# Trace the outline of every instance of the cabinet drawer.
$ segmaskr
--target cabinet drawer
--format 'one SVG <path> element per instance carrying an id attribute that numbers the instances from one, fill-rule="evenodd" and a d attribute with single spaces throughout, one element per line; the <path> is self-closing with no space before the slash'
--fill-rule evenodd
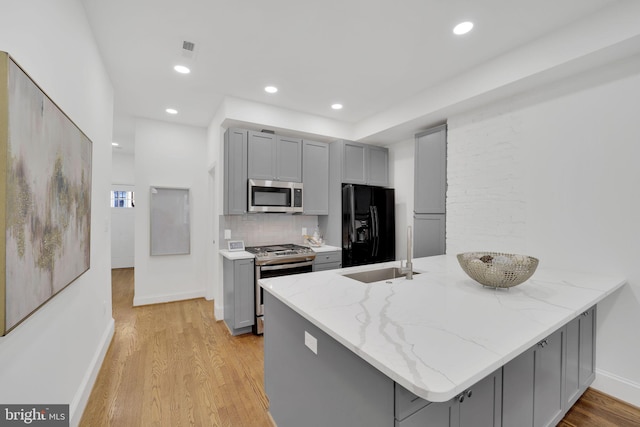
<path id="1" fill-rule="evenodd" d="M 397 383 L 395 385 L 395 418 L 400 421 L 413 414 L 430 403 L 430 402 L 419 397 Z"/>
<path id="2" fill-rule="evenodd" d="M 342 261 L 342 255 L 341 251 L 334 251 L 330 252 L 321 252 L 316 254 L 315 260 L 315 264 L 331 263 L 340 262 Z"/>
<path id="3" fill-rule="evenodd" d="M 336 269 L 340 269 L 342 265 L 341 262 L 335 262 L 331 263 L 328 263 L 314 264 L 313 269 L 313 271 L 323 271 Z"/>

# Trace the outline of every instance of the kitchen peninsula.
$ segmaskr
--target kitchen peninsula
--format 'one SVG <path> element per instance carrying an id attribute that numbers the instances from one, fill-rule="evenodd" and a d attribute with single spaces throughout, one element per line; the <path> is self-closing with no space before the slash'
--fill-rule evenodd
<path id="1" fill-rule="evenodd" d="M 518 425 L 546 425 L 558 421 L 593 380 L 596 304 L 625 284 L 624 278 L 545 270 L 543 266 L 525 283 L 509 290 L 484 288 L 465 275 L 453 255 L 414 259 L 414 280 L 399 278 L 367 284 L 342 276 L 346 273 L 398 266 L 395 262 L 261 280 L 265 295 L 265 389 L 270 401 L 270 412 L 278 426 L 311 425 L 388 426 L 511 425 L 509 419 L 519 420 Z"/>

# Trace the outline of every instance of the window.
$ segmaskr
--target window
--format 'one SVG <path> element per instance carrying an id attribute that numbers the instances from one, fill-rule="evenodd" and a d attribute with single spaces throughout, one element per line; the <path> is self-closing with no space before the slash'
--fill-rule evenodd
<path id="1" fill-rule="evenodd" d="M 134 191 L 111 191 L 111 207 L 116 208 L 132 208 L 135 206 L 134 195 Z"/>

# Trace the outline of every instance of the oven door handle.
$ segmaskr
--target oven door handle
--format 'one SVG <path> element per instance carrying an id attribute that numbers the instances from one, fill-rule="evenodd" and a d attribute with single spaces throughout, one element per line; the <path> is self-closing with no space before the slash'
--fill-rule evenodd
<path id="1" fill-rule="evenodd" d="M 260 266 L 260 270 L 263 271 L 271 271 L 289 269 L 293 268 L 309 266 L 313 265 L 314 261 L 312 260 L 313 261 L 308 261 L 297 263 L 290 263 L 277 265 L 267 266 Z"/>

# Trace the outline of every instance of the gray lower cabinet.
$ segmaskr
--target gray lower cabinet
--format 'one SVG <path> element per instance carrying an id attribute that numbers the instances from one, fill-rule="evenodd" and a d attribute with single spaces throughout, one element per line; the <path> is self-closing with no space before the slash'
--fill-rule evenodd
<path id="1" fill-rule="evenodd" d="M 555 332 L 448 402 L 430 402 L 420 398 L 395 382 L 343 346 L 269 293 L 265 291 L 265 390 L 270 402 L 270 412 L 279 427 L 302 426 L 487 427 L 536 427 L 556 425 L 570 408 L 568 404 L 577 394 L 565 392 L 565 385 L 575 380 L 577 389 L 586 389 L 593 379 L 593 351 L 595 340 L 595 307 Z M 574 369 L 565 368 L 573 363 Z"/>
<path id="2" fill-rule="evenodd" d="M 400 386 L 396 383 L 396 427 L 501 427 L 501 405 L 502 369 L 498 370 L 491 374 L 448 402 L 436 403 L 429 402 L 419 398 Z"/>
<path id="3" fill-rule="evenodd" d="M 540 427 L 545 426 L 554 426 L 563 418 L 565 406 L 563 402 L 564 380 L 564 342 L 566 327 L 563 327 L 536 345 L 508 363 L 503 368 L 502 421 L 504 426 Z"/>
<path id="4" fill-rule="evenodd" d="M 327 215 L 329 202 L 329 147 L 326 143 L 304 140 L 302 150 L 302 167 L 304 191 L 303 192 L 303 204 L 304 214 L 309 215 Z"/>
<path id="5" fill-rule="evenodd" d="M 342 264 L 342 250 L 336 250 L 338 251 L 322 252 L 317 253 L 314 262 L 313 267 L 313 271 L 323 271 L 328 270 L 337 269 L 341 268 Z"/>
<path id="6" fill-rule="evenodd" d="M 414 225 L 413 232 L 414 240 L 413 255 L 415 258 L 446 254 L 445 251 L 446 238 L 445 233 L 446 221 L 445 214 L 414 214 Z"/>
<path id="7" fill-rule="evenodd" d="M 248 177 L 247 168 L 247 139 L 248 131 L 240 129 L 230 128 L 225 132 L 224 139 L 224 182 L 223 211 L 225 215 L 238 215 L 246 213 L 247 209 L 247 181 Z"/>
<path id="8" fill-rule="evenodd" d="M 596 318 L 596 307 L 594 306 L 583 313 L 567 325 L 566 336 L 566 374 L 565 397 L 565 404 L 567 408 L 571 407 L 586 390 L 595 378 L 595 348 Z"/>
<path id="9" fill-rule="evenodd" d="M 224 305 L 224 320 L 232 335 L 237 335 L 251 332 L 255 319 L 254 290 L 254 259 L 245 259 L 231 260 L 223 257 L 223 283 Z"/>
<path id="10" fill-rule="evenodd" d="M 332 338 L 269 293 L 264 291 L 265 312 L 264 351 L 265 391 L 269 399 L 269 411 L 278 427 L 325 427 L 329 426 L 372 427 L 392 427 L 394 422 L 394 382 L 354 353 Z"/>

